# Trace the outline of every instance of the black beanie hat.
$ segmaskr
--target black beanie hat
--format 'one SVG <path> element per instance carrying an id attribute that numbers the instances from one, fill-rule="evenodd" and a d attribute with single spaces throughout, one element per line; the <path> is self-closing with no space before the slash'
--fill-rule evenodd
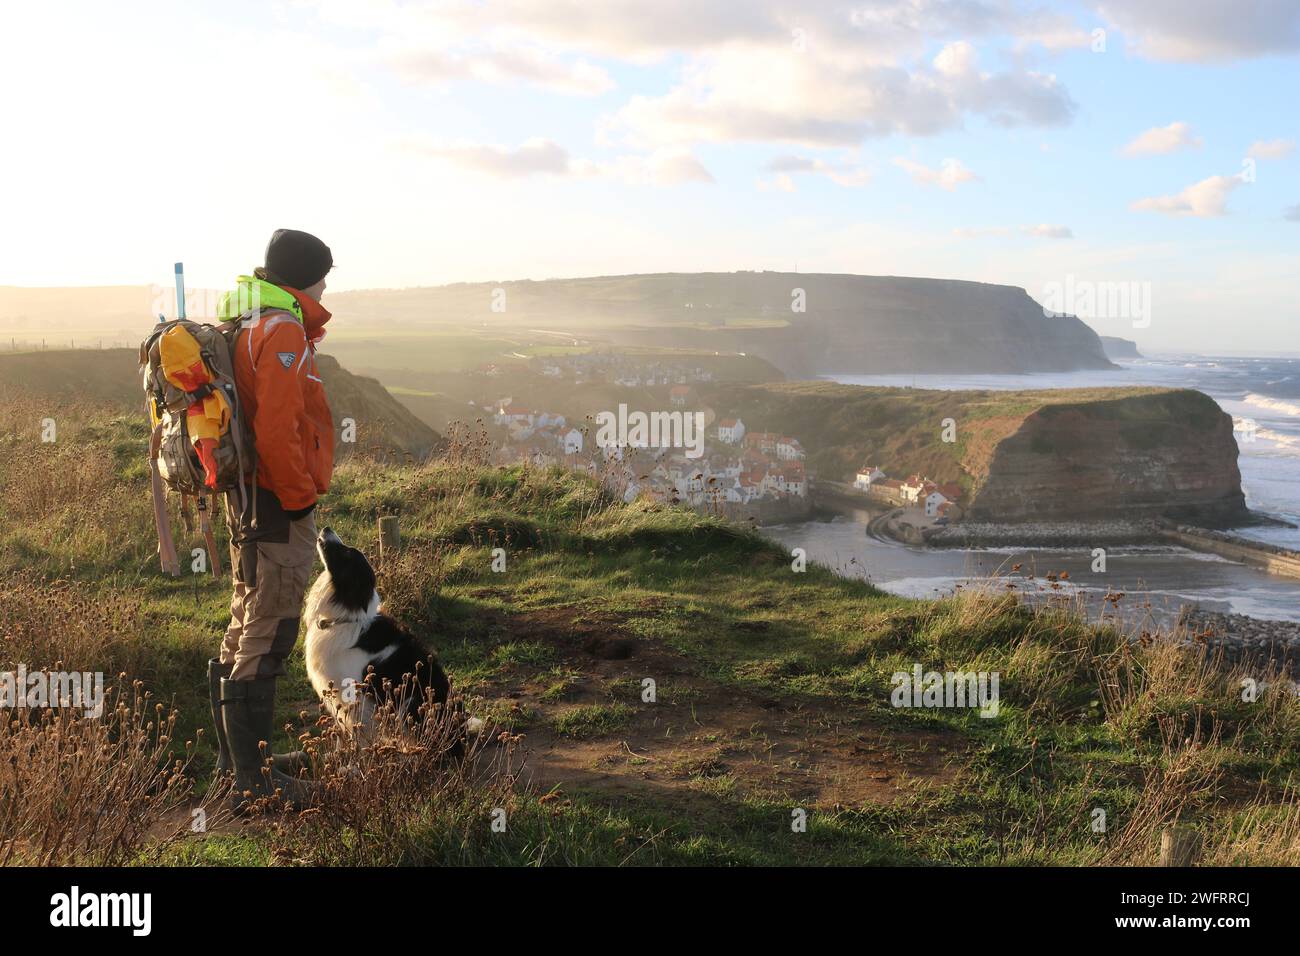
<path id="1" fill-rule="evenodd" d="M 260 270 L 260 277 L 277 284 L 284 285 L 300 290 L 306 289 L 323 279 L 333 266 L 332 254 L 328 246 L 311 234 L 299 230 L 277 229 L 266 247 L 264 267 Z"/>

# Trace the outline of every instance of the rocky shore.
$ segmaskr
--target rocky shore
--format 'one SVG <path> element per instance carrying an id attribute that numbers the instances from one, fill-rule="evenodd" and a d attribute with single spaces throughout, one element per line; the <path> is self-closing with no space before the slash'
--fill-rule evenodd
<path id="1" fill-rule="evenodd" d="M 1187 643 L 1204 647 L 1208 653 L 1222 652 L 1224 660 L 1231 664 L 1242 663 L 1265 670 L 1274 665 L 1293 677 L 1300 676 L 1300 622 L 1259 619 L 1245 615 L 1210 611 L 1191 605 L 1183 607 L 1178 620 L 1179 630 Z"/>
<path id="2" fill-rule="evenodd" d="M 999 546 L 1048 547 L 1093 547 L 1151 543 L 1160 540 L 1160 528 L 1156 520 L 1138 520 L 1084 521 L 1010 523 L 966 522 L 927 530 L 924 534 L 926 544 L 935 547 L 994 547 Z"/>

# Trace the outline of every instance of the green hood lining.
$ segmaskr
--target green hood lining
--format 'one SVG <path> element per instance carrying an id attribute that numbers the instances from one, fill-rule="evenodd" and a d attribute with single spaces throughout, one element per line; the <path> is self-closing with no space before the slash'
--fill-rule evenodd
<path id="1" fill-rule="evenodd" d="M 265 311 L 280 310 L 291 313 L 301 322 L 303 318 L 301 306 L 293 295 L 280 287 L 252 276 L 242 275 L 237 278 L 236 290 L 223 294 L 218 304 L 217 315 L 219 321 L 233 321 L 258 309 Z"/>

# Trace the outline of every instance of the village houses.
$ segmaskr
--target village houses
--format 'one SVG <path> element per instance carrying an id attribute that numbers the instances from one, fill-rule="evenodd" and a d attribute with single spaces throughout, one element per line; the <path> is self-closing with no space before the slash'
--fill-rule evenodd
<path id="1" fill-rule="evenodd" d="M 866 463 L 857 470 L 853 487 L 896 506 L 912 506 L 922 508 L 926 517 L 936 519 L 954 519 L 961 513 L 958 503 L 962 495 L 961 487 L 955 482 L 940 484 L 915 472 L 904 480 L 890 479 L 880 467 Z"/>

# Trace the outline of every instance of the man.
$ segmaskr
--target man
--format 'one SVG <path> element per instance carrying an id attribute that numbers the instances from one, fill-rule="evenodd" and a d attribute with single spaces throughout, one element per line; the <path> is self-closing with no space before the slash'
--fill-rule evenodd
<path id="1" fill-rule="evenodd" d="M 238 399 L 255 438 L 256 467 L 246 478 L 247 501 L 242 508 L 237 494 L 227 495 L 226 512 L 232 538 L 231 555 L 234 583 L 230 621 L 218 658 L 209 662 L 210 699 L 220 747 L 218 771 L 234 770 L 237 795 L 249 791 L 257 798 L 281 791 L 282 799 L 297 804 L 311 803 L 317 785 L 286 774 L 301 764 L 302 754 L 276 755 L 270 775 L 264 773 L 263 744 L 272 740 L 276 682 L 297 639 L 302 602 L 316 555 L 315 504 L 328 488 L 333 466 L 334 436 L 333 419 L 315 363 L 315 349 L 330 315 L 319 303 L 333 260 L 329 248 L 316 237 L 302 231 L 279 229 L 273 234 L 265 252 L 265 265 L 238 279 L 236 290 L 222 297 L 218 317 L 241 324 L 233 349 Z"/>

